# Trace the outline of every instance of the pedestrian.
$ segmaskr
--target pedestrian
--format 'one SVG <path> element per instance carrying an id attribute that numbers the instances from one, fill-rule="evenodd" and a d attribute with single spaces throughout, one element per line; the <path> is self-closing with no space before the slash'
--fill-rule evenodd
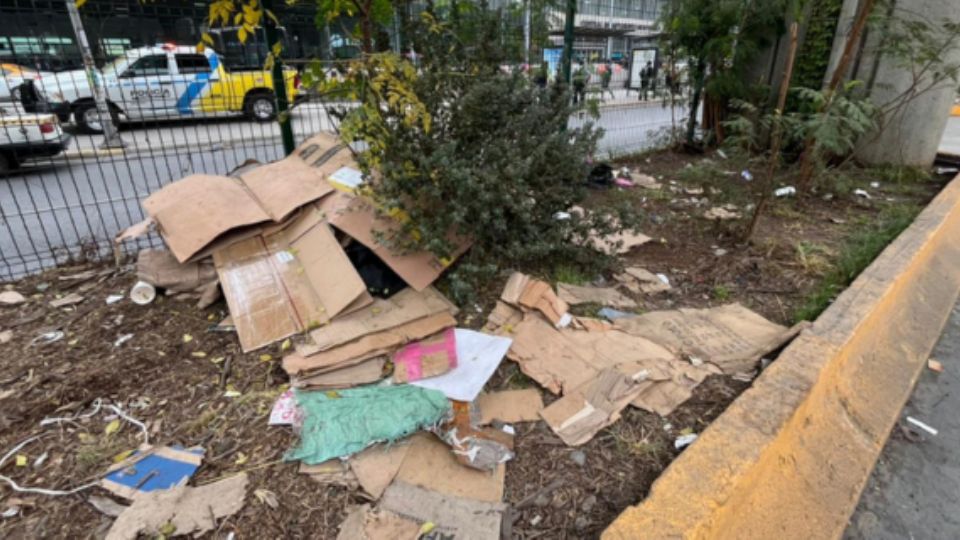
<path id="1" fill-rule="evenodd" d="M 644 67 L 640 71 L 641 87 L 639 100 L 646 101 L 648 97 L 648 92 L 650 85 L 650 79 L 652 72 L 652 63 L 648 61 Z"/>
<path id="2" fill-rule="evenodd" d="M 582 64 L 578 63 L 577 68 L 572 77 L 572 80 L 574 92 L 573 100 L 574 104 L 585 102 L 585 93 L 588 75 Z"/>
<path id="3" fill-rule="evenodd" d="M 542 89 L 546 87 L 548 80 L 548 66 L 547 62 L 543 62 L 539 67 L 534 70 L 533 81 L 535 85 Z"/>
<path id="4" fill-rule="evenodd" d="M 610 83 L 612 79 L 613 69 L 613 64 L 609 62 L 604 64 L 604 69 L 601 75 L 601 86 L 602 90 L 601 95 L 604 95 L 609 92 L 612 100 L 615 97 L 613 92 L 610 88 Z"/>

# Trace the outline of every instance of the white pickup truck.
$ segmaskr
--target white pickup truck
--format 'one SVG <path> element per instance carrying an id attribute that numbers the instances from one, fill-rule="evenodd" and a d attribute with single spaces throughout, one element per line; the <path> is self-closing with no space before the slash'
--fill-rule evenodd
<path id="1" fill-rule="evenodd" d="M 54 156 L 62 152 L 69 146 L 70 136 L 64 133 L 55 114 L 36 114 L 28 113 L 16 107 L 5 106 L 0 108 L 0 176 L 4 176 L 17 167 L 25 160 L 33 158 Z"/>

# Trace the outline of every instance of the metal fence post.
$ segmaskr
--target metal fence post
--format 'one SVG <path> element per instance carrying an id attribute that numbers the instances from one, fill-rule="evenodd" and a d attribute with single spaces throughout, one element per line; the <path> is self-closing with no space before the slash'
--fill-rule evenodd
<path id="1" fill-rule="evenodd" d="M 294 137 L 288 112 L 288 99 L 281 58 L 278 54 L 274 59 L 272 70 L 273 87 L 277 103 L 277 110 L 284 152 L 288 155 L 294 151 L 295 147 Z M 269 17 L 265 21 L 265 33 L 271 52 L 275 50 L 276 44 L 280 43 L 281 51 L 283 46 L 280 42 L 280 37 L 276 27 L 276 22 Z M 273 0 L 262 0 L 263 10 L 273 12 Z"/>
<path id="2" fill-rule="evenodd" d="M 123 148 L 127 145 L 121 138 L 114 123 L 102 84 L 102 80 L 97 71 L 78 9 L 74 0 L 65 0 L 66 7 L 77 41 L 81 54 L 88 82 L 91 88 L 96 105 L 98 114 L 105 138 L 101 148 Z"/>

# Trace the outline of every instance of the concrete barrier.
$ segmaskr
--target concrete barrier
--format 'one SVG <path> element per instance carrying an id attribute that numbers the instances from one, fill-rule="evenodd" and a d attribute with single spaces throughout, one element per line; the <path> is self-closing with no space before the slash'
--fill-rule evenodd
<path id="1" fill-rule="evenodd" d="M 960 290 L 960 177 L 954 179 L 914 221 L 765 372 L 662 474 L 643 502 L 624 511 L 604 533 L 604 540 L 645 538 L 798 539 L 840 538 L 879 455 L 945 323 Z"/>

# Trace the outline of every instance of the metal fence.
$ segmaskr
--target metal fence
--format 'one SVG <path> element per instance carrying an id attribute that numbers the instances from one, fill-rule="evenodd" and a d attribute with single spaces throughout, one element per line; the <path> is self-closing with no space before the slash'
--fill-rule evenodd
<path id="1" fill-rule="evenodd" d="M 205 52 L 150 39 L 115 42 L 101 32 L 94 39 L 97 64 L 125 147 L 107 148 L 90 95 L 90 86 L 82 72 L 71 70 L 83 64 L 66 39 L 61 21 L 44 25 L 56 31 L 36 32 L 37 20 L 48 14 L 48 0 L 16 0 L 22 8 L 28 2 L 37 12 L 26 8 L 3 14 L 6 49 L 0 49 L 4 83 L 0 87 L 0 153 L 8 170 L 0 173 L 0 280 L 10 280 L 73 260 L 112 258 L 114 237 L 119 231 L 145 218 L 140 201 L 166 184 L 189 174 L 225 174 L 248 160 L 270 161 L 284 157 L 279 125 L 272 117 L 274 102 L 268 89 L 271 76 L 261 68 L 265 51 L 254 41 L 243 47 L 227 42 Z M 658 142 L 662 132 L 681 122 L 683 94 L 673 93 L 662 84 L 644 95 L 627 87 L 627 67 L 617 66 L 608 86 L 603 86 L 600 74 L 607 64 L 583 66 L 591 73 L 588 96 L 599 100 L 600 117 L 596 120 L 579 113 L 570 120 L 574 125 L 592 120 L 605 130 L 599 153 L 614 156 L 643 150 Z M 302 95 L 289 114 L 297 143 L 316 132 L 334 129 L 323 105 Z M 304 59 L 291 59 L 284 75 L 291 90 Z M 23 98 L 24 81 L 38 90 L 39 102 Z M 126 247 L 135 250 L 159 242 L 154 237 Z M 12 17 L 22 17 L 21 31 Z M 56 153 L 57 143 L 66 148 Z"/>

